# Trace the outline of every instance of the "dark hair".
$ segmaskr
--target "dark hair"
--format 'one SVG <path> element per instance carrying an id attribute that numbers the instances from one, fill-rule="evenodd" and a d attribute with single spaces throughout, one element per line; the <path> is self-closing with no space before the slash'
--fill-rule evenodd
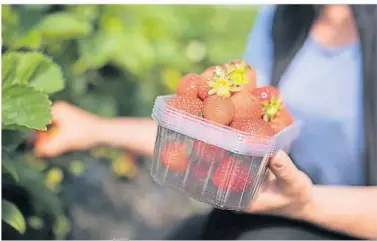
<path id="1" fill-rule="evenodd" d="M 314 10 L 315 16 L 316 17 L 317 17 L 322 13 L 323 9 L 325 6 L 326 5 L 311 5 Z"/>
<path id="2" fill-rule="evenodd" d="M 377 5 L 350 5 L 356 23 L 359 36 L 360 48 L 362 56 L 363 90 L 364 126 L 366 172 L 367 184 L 372 185 L 377 185 L 377 108 L 377 99 L 375 96 L 377 93 L 377 35 Z M 324 5 L 279 5 L 276 9 L 273 22 L 271 34 L 273 45 L 273 68 L 271 80 L 272 85 L 278 85 L 282 76 L 293 59 L 306 40 L 312 25 L 317 16 L 321 13 Z"/>
<path id="3" fill-rule="evenodd" d="M 301 47 L 309 34 L 312 24 L 321 10 L 320 5 L 280 5 L 276 7 L 271 33 L 271 38 L 274 43 L 273 48 L 274 56 L 274 60 L 278 59 L 276 55 L 277 53 L 287 59 L 292 59 Z M 274 71 L 272 72 L 271 81 L 273 85 L 277 84 L 284 73 L 290 62 L 291 61 L 275 61 Z"/>

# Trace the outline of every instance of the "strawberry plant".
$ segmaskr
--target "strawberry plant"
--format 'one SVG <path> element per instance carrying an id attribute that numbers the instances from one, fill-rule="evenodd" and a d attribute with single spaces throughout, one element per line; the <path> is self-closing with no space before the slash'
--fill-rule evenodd
<path id="1" fill-rule="evenodd" d="M 57 196 L 44 184 L 44 177 L 40 170 L 36 169 L 29 165 L 23 155 L 17 152 L 17 148 L 25 139 L 30 134 L 30 130 L 46 130 L 47 125 L 51 123 L 51 101 L 48 95 L 64 89 L 64 81 L 61 68 L 48 57 L 38 52 L 5 52 L 2 57 L 2 165 L 3 187 L 15 187 L 19 186 L 25 189 L 31 196 L 34 205 L 33 210 L 37 213 L 47 213 L 56 217 L 63 215 L 61 204 Z M 8 200 L 2 199 L 2 220 L 23 234 L 26 230 L 27 224 L 23 215 L 17 206 Z"/>
<path id="2" fill-rule="evenodd" d="M 39 79 L 29 82 L 33 89 L 43 84 L 45 93 L 50 94 L 50 100 L 65 100 L 93 113 L 108 117 L 119 116 L 150 116 L 154 99 L 157 95 L 175 92 L 182 76 L 189 72 L 201 73 L 207 66 L 218 64 L 242 56 L 247 36 L 252 25 L 256 11 L 256 7 L 219 6 L 139 5 L 2 5 L 2 37 L 3 51 L 20 53 L 26 51 L 41 52 L 59 66 L 66 80 L 65 88 L 60 91 L 59 83 L 55 82 L 41 83 Z M 56 200 L 68 175 L 81 176 L 87 169 L 85 160 L 89 153 L 74 153 L 49 160 L 35 157 L 32 152 L 23 150 L 19 152 L 15 151 L 21 140 L 28 139 L 30 132 L 26 127 L 3 130 L 3 140 L 9 140 L 10 154 L 17 164 L 27 165 L 29 171 L 38 176 L 35 180 L 41 180 L 35 189 L 43 185 L 47 190 L 51 199 L 45 206 L 58 210 L 55 206 Z M 101 147 L 90 151 L 89 154 L 96 159 L 111 159 L 109 169 L 117 176 L 130 178 L 136 175 L 138 169 L 133 157 L 127 151 Z M 188 96 L 186 100 L 176 101 L 176 105 L 202 116 L 197 103 L 191 103 Z M 199 82 L 197 90 L 202 101 L 208 97 L 208 86 Z M 34 216 L 25 219 L 28 225 L 40 228 L 41 222 Z M 234 80 L 242 83 L 242 71 L 234 71 Z M 59 227 L 70 227 L 63 218 L 59 218 Z M 41 140 L 51 131 L 39 134 Z M 33 75 L 29 70 L 21 77 Z M 188 83 L 198 78 L 197 74 L 194 78 L 188 78 Z M 183 84 L 182 89 L 187 88 L 187 84 Z M 45 197 L 39 193 L 35 197 Z M 201 78 L 207 79 L 204 73 Z"/>

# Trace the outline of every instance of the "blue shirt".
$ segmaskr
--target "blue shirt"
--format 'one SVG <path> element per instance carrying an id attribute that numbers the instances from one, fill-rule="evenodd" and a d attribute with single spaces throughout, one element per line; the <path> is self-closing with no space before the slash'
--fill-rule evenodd
<path id="1" fill-rule="evenodd" d="M 309 36 L 291 63 L 281 80 L 279 88 L 283 99 L 295 118 L 303 121 L 303 128 L 300 136 L 291 149 L 290 155 L 300 169 L 309 175 L 315 184 L 342 185 L 364 185 L 363 145 L 362 94 L 362 82 L 361 57 L 358 41 L 344 47 L 336 49 L 324 47 Z M 272 41 L 270 37 L 274 7 L 270 6 L 261 9 L 249 38 L 244 59 L 255 68 L 258 74 L 257 82 L 259 86 L 269 84 L 272 66 Z"/>

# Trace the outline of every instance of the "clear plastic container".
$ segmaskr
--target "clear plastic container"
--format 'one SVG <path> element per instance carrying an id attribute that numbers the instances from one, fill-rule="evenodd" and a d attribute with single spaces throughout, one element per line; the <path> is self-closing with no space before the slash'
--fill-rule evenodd
<path id="1" fill-rule="evenodd" d="M 157 97 L 154 106 L 152 116 L 158 123 L 158 128 L 151 171 L 151 175 L 158 184 L 183 192 L 192 198 L 219 208 L 240 211 L 246 210 L 257 193 L 264 180 L 268 170 L 267 163 L 277 150 L 282 149 L 288 151 L 292 143 L 299 136 L 300 125 L 297 121 L 293 124 L 273 137 L 268 139 L 237 131 L 229 127 L 220 125 L 201 118 L 197 118 L 174 109 L 166 104 L 166 100 L 175 95 Z"/>

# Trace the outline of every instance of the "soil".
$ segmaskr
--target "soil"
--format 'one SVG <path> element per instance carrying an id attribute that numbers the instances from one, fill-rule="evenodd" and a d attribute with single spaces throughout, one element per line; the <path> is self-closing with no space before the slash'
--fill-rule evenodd
<path id="1" fill-rule="evenodd" d="M 154 182 L 149 173 L 149 162 L 145 165 L 140 167 L 140 172 L 133 180 L 121 180 L 114 175 L 104 163 L 94 159 L 87 160 L 87 167 L 86 172 L 79 177 L 71 178 L 65 181 L 64 193 L 63 197 L 70 214 L 72 225 L 70 239 L 162 239 L 182 220 L 192 215 L 206 212 L 211 208 L 207 204 L 200 203 L 170 189 L 162 187 Z"/>

